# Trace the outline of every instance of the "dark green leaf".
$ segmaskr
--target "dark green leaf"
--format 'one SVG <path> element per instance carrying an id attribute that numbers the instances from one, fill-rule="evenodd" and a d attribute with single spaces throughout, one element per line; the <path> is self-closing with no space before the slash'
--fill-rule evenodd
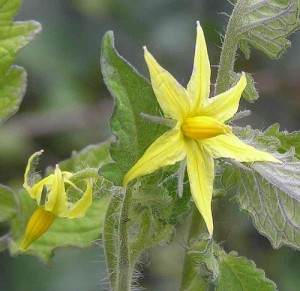
<path id="1" fill-rule="evenodd" d="M 160 109 L 150 84 L 126 61 L 117 53 L 114 47 L 114 40 L 112 32 L 107 32 L 103 38 L 101 54 L 101 68 L 105 83 L 115 101 L 115 107 L 113 115 L 110 121 L 112 132 L 115 136 L 116 140 L 112 145 L 110 151 L 111 156 L 116 164 L 108 165 L 101 169 L 101 173 L 107 177 L 117 185 L 122 185 L 122 180 L 124 175 L 135 163 L 142 155 L 149 146 L 165 129 L 160 125 L 151 122 L 142 117 L 140 113 L 144 113 L 156 116 L 160 116 Z"/>

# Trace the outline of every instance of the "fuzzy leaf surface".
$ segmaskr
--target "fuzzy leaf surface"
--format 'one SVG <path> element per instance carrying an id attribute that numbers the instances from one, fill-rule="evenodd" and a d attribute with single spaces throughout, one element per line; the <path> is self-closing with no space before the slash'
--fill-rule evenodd
<path id="1" fill-rule="evenodd" d="M 162 126 L 151 122 L 142 117 L 140 113 L 144 113 L 155 116 L 160 116 L 161 112 L 151 86 L 147 80 L 143 77 L 124 59 L 118 54 L 114 47 L 114 38 L 112 32 L 107 32 L 103 38 L 102 42 L 101 57 L 101 68 L 104 80 L 107 87 L 114 99 L 115 103 L 114 111 L 110 122 L 112 133 L 116 137 L 116 141 L 111 145 L 110 152 L 111 156 L 115 163 L 104 167 L 100 172 L 104 175 L 116 185 L 122 185 L 123 176 L 135 163 L 142 155 L 152 142 L 166 130 Z"/>
<path id="2" fill-rule="evenodd" d="M 210 289 L 218 291 L 228 290 L 233 291 L 249 291 L 256 290 L 271 291 L 276 290 L 276 285 L 266 277 L 264 271 L 256 267 L 254 263 L 243 257 L 238 257 L 237 253 L 235 252 L 226 253 L 221 246 L 217 244 L 212 240 L 204 236 L 200 236 L 199 238 L 190 240 L 190 245 L 187 252 L 190 259 L 193 264 L 196 271 L 193 276 L 193 281 L 197 283 L 195 287 L 198 285 L 198 289 L 194 289 L 193 286 L 195 283 L 188 287 L 186 286 L 180 290 L 210 290 Z M 199 278 L 206 281 L 207 287 L 205 288 Z"/>

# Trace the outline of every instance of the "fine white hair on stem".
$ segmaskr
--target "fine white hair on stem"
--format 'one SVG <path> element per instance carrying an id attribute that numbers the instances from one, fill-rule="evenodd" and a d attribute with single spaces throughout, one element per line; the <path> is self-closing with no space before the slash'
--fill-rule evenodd
<path id="1" fill-rule="evenodd" d="M 186 161 L 184 158 L 184 160 L 180 162 L 180 165 L 178 171 L 178 175 L 177 192 L 179 197 L 181 198 L 183 195 L 183 186 L 185 173 L 186 167 Z"/>

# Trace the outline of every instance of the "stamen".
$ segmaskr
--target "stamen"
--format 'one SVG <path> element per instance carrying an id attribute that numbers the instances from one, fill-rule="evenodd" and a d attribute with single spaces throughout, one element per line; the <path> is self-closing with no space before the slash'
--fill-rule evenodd
<path id="1" fill-rule="evenodd" d="M 230 133 L 232 128 L 228 125 L 226 125 L 211 117 L 205 116 L 197 116 L 195 117 L 189 118 L 185 119 L 185 120 L 181 126 L 181 130 L 182 130 L 184 135 L 187 137 L 194 139 L 205 139 L 214 137 L 223 134 Z"/>

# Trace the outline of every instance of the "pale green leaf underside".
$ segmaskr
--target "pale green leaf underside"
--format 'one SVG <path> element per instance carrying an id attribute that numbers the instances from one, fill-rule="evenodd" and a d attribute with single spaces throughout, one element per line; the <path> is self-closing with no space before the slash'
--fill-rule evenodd
<path id="1" fill-rule="evenodd" d="M 273 58 L 279 58 L 286 50 L 291 45 L 287 37 L 299 27 L 297 0 L 240 0 L 239 4 L 241 8 L 242 14 L 240 17 L 240 25 L 237 31 L 240 41 L 240 47 L 245 54 L 245 56 L 249 59 L 250 51 L 247 43 L 262 51 L 270 57 Z"/>
<path id="2" fill-rule="evenodd" d="M 112 133 L 116 136 L 116 142 L 112 143 L 110 151 L 111 156 L 115 163 L 104 167 L 101 172 L 117 185 L 121 185 L 124 174 L 130 169 L 141 156 L 153 141 L 164 131 L 160 125 L 151 122 L 140 115 L 144 113 L 156 116 L 160 116 L 160 110 L 151 86 L 147 80 L 143 77 L 125 60 L 117 53 L 114 47 L 114 40 L 112 32 L 107 32 L 103 38 L 101 54 L 101 68 L 105 83 L 108 89 L 114 98 L 115 103 L 115 107 L 113 115 L 110 121 Z"/>
<path id="3" fill-rule="evenodd" d="M 270 183 L 256 172 L 246 172 L 237 168 L 229 167 L 225 173 L 229 183 L 235 183 L 234 189 L 237 194 L 236 197 L 241 208 L 247 211 L 251 216 L 258 231 L 269 239 L 274 248 L 278 248 L 283 245 L 290 246 L 294 248 L 300 249 L 300 202 L 279 189 Z"/>
<path id="4" fill-rule="evenodd" d="M 244 169 L 231 167 L 227 167 L 222 178 L 226 187 L 232 186 L 237 194 L 236 197 L 242 209 L 246 210 L 251 216 L 258 231 L 267 237 L 275 248 L 285 245 L 300 249 L 300 163 L 293 155 L 293 150 L 285 155 L 276 155 L 285 162 L 282 165 L 269 163 L 254 163 L 248 166 Z M 278 132 L 278 128 L 276 125 L 271 127 L 264 133 L 252 130 L 249 128 L 236 130 L 237 134 L 246 139 L 257 148 L 265 149 L 268 147 L 284 152 L 289 149 L 287 140 L 293 141 L 293 135 L 298 135 L 298 133 L 285 134 L 288 138 L 285 143 L 281 143 L 282 139 L 269 135 L 270 132 L 277 132 L 278 137 L 282 137 L 283 133 Z"/>
<path id="5" fill-rule="evenodd" d="M 245 258 L 241 257 L 237 257 L 236 253 L 232 252 L 227 254 L 223 251 L 220 257 L 219 268 L 219 272 L 220 272 L 216 289 L 216 291 L 222 291 L 226 290 L 235 291 L 251 291 L 255 290 L 266 291 L 272 291 L 276 290 L 276 285 L 270 280 L 266 278 L 263 270 L 256 268 L 254 262 L 250 261 Z"/>

